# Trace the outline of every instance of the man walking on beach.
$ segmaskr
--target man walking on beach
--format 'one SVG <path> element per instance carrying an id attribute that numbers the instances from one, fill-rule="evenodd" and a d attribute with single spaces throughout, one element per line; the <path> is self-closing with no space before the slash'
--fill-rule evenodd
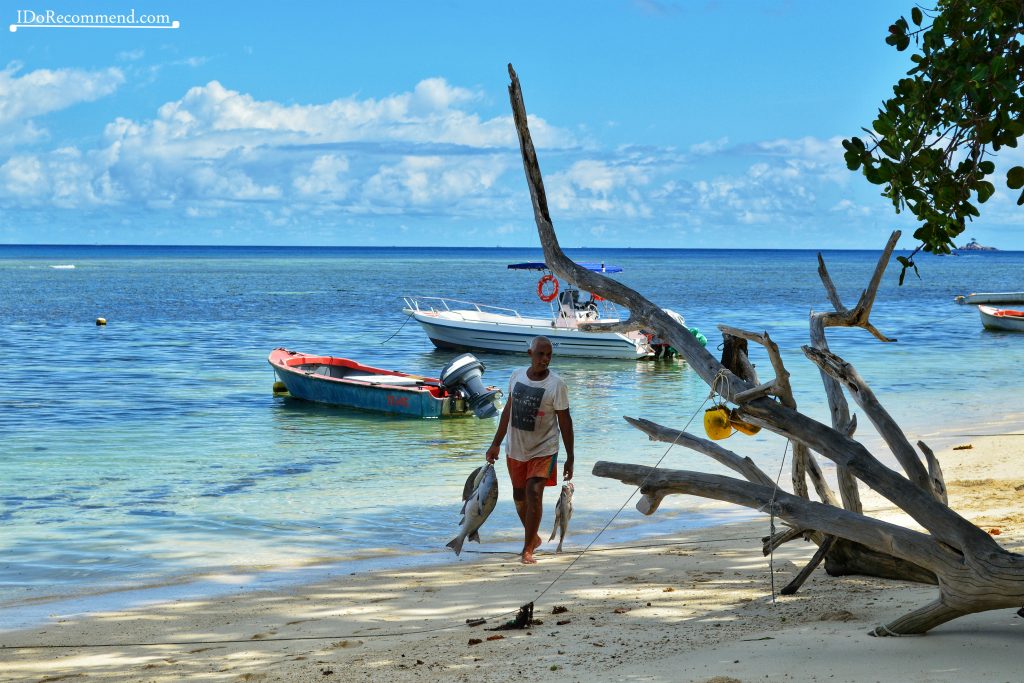
<path id="1" fill-rule="evenodd" d="M 536 564 L 533 553 L 542 542 L 538 532 L 542 516 L 543 487 L 557 485 L 557 460 L 560 432 L 566 453 L 563 480 L 572 480 L 574 460 L 574 434 L 566 384 L 559 376 L 548 369 L 553 350 L 549 338 L 540 336 L 533 339 L 528 351 L 531 361 L 529 368 L 514 370 L 509 382 L 509 397 L 503 409 L 495 436 L 486 453 L 487 462 L 497 461 L 501 442 L 506 439 L 506 455 L 516 509 L 524 528 L 524 544 L 521 556 L 524 564 Z"/>

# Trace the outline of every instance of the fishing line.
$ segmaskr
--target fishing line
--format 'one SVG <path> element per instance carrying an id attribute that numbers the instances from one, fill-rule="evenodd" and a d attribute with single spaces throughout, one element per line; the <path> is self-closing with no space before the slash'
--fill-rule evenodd
<path id="1" fill-rule="evenodd" d="M 249 639 L 229 639 L 91 644 L 93 643 L 0 646 L 0 650 L 27 649 L 102 649 L 122 647 L 142 647 L 247 644 L 270 642 L 300 642 L 305 641 L 395 637 L 436 633 L 465 627 L 465 623 L 457 623 L 446 626 L 371 634 L 346 634 L 342 635 L 266 637 L 258 640 Z M 634 546 L 608 547 L 591 550 L 593 546 L 655 472 L 704 406 L 713 398 L 721 382 L 730 380 L 723 370 L 718 373 L 712 383 L 712 390 L 678 433 L 651 470 L 583 550 L 579 551 L 576 556 L 531 602 L 539 601 L 586 553 L 628 548 L 640 548 L 742 540 L 760 540 L 748 538 L 726 538 Z M 499 619 L 519 612 L 519 608 L 492 615 L 490 619 Z M 496 551 L 469 551 L 481 554 L 490 554 Z"/>
<path id="2" fill-rule="evenodd" d="M 105 649 L 123 647 L 138 647 L 247 644 L 270 642 L 299 642 L 303 641 L 398 637 L 408 635 L 418 635 L 446 631 L 465 627 L 466 623 L 457 623 L 446 626 L 371 634 L 358 634 L 311 636 L 268 637 L 257 640 L 247 639 L 232 639 L 181 641 L 137 642 L 129 643 L 20 645 L 0 646 L 0 650 L 29 649 Z M 684 427 L 665 451 L 652 470 L 628 497 L 619 509 L 590 542 L 533 600 L 535 602 L 548 592 L 576 563 L 590 549 L 642 487 L 665 458 L 678 439 L 700 411 L 714 395 L 713 390 L 694 413 Z M 489 619 L 499 619 L 519 612 L 519 608 L 492 615 Z M 473 551 L 482 553 L 488 551 Z"/>
<path id="3" fill-rule="evenodd" d="M 615 520 L 633 498 L 642 488 L 658 468 L 682 435 L 703 408 L 715 395 L 717 386 L 721 380 L 730 381 L 724 370 L 720 370 L 712 383 L 711 391 L 687 422 L 683 429 L 678 432 L 663 454 L 637 487 L 630 494 L 620 507 L 597 533 L 587 546 L 538 594 L 534 597 L 533 602 L 537 601 L 545 595 L 590 549 L 593 545 Z"/>
<path id="4" fill-rule="evenodd" d="M 230 644 L 269 642 L 290 642 L 322 640 L 395 637 L 439 632 L 465 627 L 465 623 L 456 623 L 451 625 L 431 628 L 371 634 L 355 634 L 312 636 L 297 636 L 265 637 L 254 641 L 252 638 L 193 641 L 172 641 L 93 644 L 5 645 L 0 646 L 0 650 L 31 649 L 56 649 L 176 646 Z M 590 553 L 679 546 L 742 541 L 761 541 L 760 537 L 729 537 L 622 546 L 609 546 L 588 549 Z M 464 553 L 482 555 L 519 555 L 513 551 L 463 550 Z M 489 617 L 495 619 L 516 613 L 518 608 Z M 583 551 L 569 552 L 565 553 L 582 555 Z"/>
<path id="5" fill-rule="evenodd" d="M 370 634 L 356 634 L 313 636 L 296 636 L 266 637 L 255 641 L 251 638 L 241 639 L 225 639 L 215 640 L 140 642 L 94 644 L 84 643 L 70 644 L 26 645 L 1 645 L 0 650 L 33 649 L 86 649 L 128 647 L 185 646 L 197 645 L 240 644 L 244 643 L 251 644 L 262 642 L 298 642 L 302 641 L 397 637 L 408 635 L 419 635 L 456 629 L 465 627 L 465 623 L 455 623 L 448 626 Z M 609 546 L 588 549 L 590 553 L 626 550 L 744 541 L 759 541 L 761 537 L 729 537 L 727 538 L 713 538 L 638 545 L 618 546 Z M 464 550 L 463 553 L 482 555 L 519 555 L 513 551 Z M 518 608 L 491 616 L 490 619 L 498 619 L 518 612 Z M 574 554 L 582 555 L 582 551 L 578 551 Z"/>
<path id="6" fill-rule="evenodd" d="M 785 465 L 786 457 L 790 443 L 790 439 L 787 439 L 772 495 L 769 505 L 770 516 L 769 537 L 770 565 L 770 571 L 772 598 L 772 604 L 776 605 L 776 596 L 774 576 L 774 545 L 773 538 L 776 532 L 774 522 L 774 506 L 777 493 L 779 489 L 779 480 Z"/>
<path id="7" fill-rule="evenodd" d="M 341 635 L 265 637 L 255 641 L 251 638 L 206 640 L 111 643 L 99 644 L 84 643 L 72 644 L 22 645 L 0 645 L 0 650 L 33 649 L 88 649 L 126 647 L 141 647 L 246 644 L 269 642 L 295 642 L 321 640 L 334 640 L 370 638 L 383 638 L 426 634 L 466 627 L 464 623 L 455 623 L 447 626 L 372 634 L 347 634 Z M 728 537 L 650 544 L 593 548 L 576 552 L 579 556 L 588 551 L 592 553 L 619 550 L 641 549 L 727 542 L 761 540 L 760 537 Z M 518 555 L 513 551 L 495 551 L 467 550 L 463 552 L 481 555 L 501 554 L 508 555 Z M 519 609 L 514 609 L 489 617 L 495 619 L 517 613 Z"/>

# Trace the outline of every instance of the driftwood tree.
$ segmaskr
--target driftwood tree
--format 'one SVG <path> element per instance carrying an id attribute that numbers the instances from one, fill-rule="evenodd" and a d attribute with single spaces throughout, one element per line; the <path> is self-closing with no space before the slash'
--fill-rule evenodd
<path id="1" fill-rule="evenodd" d="M 575 265 L 561 250 L 555 234 L 517 76 L 509 64 L 511 103 L 545 262 L 553 272 L 628 309 L 629 319 L 609 325 L 590 324 L 590 330 L 650 329 L 671 343 L 705 382 L 735 406 L 742 420 L 785 437 L 793 446 L 793 494 L 778 489 L 772 479 L 750 460 L 707 440 L 638 418 L 625 418 L 651 438 L 677 443 L 707 455 L 738 473 L 740 478 L 691 471 L 665 470 L 624 463 L 596 462 L 593 474 L 641 487 L 640 511 L 652 515 L 667 494 L 690 494 L 769 512 L 790 528 L 765 539 L 765 552 L 802 536 L 820 545 L 814 559 L 784 591 L 793 592 L 823 557 L 830 574 L 861 573 L 938 584 L 937 600 L 872 631 L 876 636 L 920 634 L 965 614 L 1024 605 L 1024 556 L 1004 550 L 990 535 L 953 511 L 947 504 L 941 470 L 931 451 L 919 441 L 924 461 L 854 368 L 827 348 L 826 327 L 857 325 L 883 341 L 890 341 L 868 321 L 875 295 L 899 233 L 892 234 L 869 284 L 852 311 L 843 305 L 819 256 L 819 274 L 835 311 L 810 315 L 811 344 L 802 348 L 805 356 L 819 368 L 831 411 L 831 427 L 799 413 L 778 348 L 768 335 L 721 327 L 725 343 L 722 361 L 711 356 L 684 327 L 642 295 L 623 284 Z M 844 389 L 876 427 L 902 468 L 902 474 L 887 467 L 853 437 L 856 425 L 844 396 Z M 857 482 L 863 483 L 902 509 L 924 530 L 919 531 L 867 517 L 861 508 Z M 746 355 L 749 341 L 765 346 L 776 377 L 761 383 Z M 813 453 L 825 457 L 836 464 L 840 493 L 837 497 L 825 479 Z M 821 502 L 810 500 L 808 479 Z"/>

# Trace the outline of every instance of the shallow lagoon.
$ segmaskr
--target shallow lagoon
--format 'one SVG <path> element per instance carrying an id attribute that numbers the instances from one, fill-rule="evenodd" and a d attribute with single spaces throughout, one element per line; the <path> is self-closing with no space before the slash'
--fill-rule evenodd
<path id="1" fill-rule="evenodd" d="M 386 564 L 413 553 L 421 561 L 452 561 L 444 546 L 456 529 L 462 485 L 493 435 L 494 420 L 413 420 L 312 405 L 272 396 L 267 354 L 275 347 L 348 356 L 382 367 L 435 375 L 453 354 L 434 350 L 417 325 L 401 314 L 401 294 L 445 295 L 537 312 L 536 275 L 506 271 L 505 264 L 539 258 L 537 249 L 54 247 L 0 247 L 0 322 L 8 348 L 5 389 L 0 395 L 6 456 L 0 463 L 0 607 L 44 599 L 173 583 L 200 575 L 277 576 L 269 571 L 367 559 Z M 861 330 L 833 330 L 832 349 L 853 363 L 912 436 L 937 444 L 1018 420 L 1024 336 L 983 331 L 975 308 L 952 303 L 956 294 L 1023 289 L 1024 253 L 1001 253 L 919 258 L 922 277 L 897 288 L 897 268 L 891 267 L 874 308 L 874 324 L 899 343 L 883 345 Z M 807 311 L 828 307 L 812 251 L 572 250 L 573 258 L 623 265 L 621 280 L 684 316 L 716 344 L 718 323 L 770 332 L 783 349 L 801 407 L 824 418 L 819 376 L 798 350 L 807 341 Z M 568 381 L 577 434 L 576 510 L 567 549 L 582 548 L 626 500 L 631 489 L 588 474 L 594 460 L 607 459 L 701 469 L 714 467 L 688 451 L 649 441 L 620 419 L 635 414 L 675 427 L 698 422 L 708 389 L 682 361 L 587 361 L 555 358 L 554 366 Z M 720 521 L 723 513 L 691 511 L 685 498 L 669 499 L 655 520 L 644 518 L 629 504 L 613 525 L 615 539 Z M 851 307 L 870 276 L 877 252 L 825 252 L 840 294 Z M 504 478 L 501 502 L 483 530 L 483 550 L 513 550 L 518 530 Z M 785 444 L 764 432 L 753 438 L 735 436 L 726 444 L 776 473 Z M 523 358 L 477 353 L 487 367 L 485 379 L 501 386 Z"/>

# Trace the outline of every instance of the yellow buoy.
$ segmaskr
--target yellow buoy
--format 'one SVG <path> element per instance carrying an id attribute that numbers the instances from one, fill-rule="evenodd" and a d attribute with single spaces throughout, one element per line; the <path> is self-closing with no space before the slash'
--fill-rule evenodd
<path id="1" fill-rule="evenodd" d="M 732 434 L 733 428 L 730 423 L 728 409 L 723 406 L 717 406 L 706 410 L 704 417 L 704 427 L 707 434 L 712 440 L 719 440 L 727 438 Z"/>
<path id="2" fill-rule="evenodd" d="M 275 381 L 273 385 L 273 394 L 284 394 L 288 393 L 287 387 L 283 382 L 279 381 Z"/>
<path id="3" fill-rule="evenodd" d="M 103 326 L 107 324 L 107 320 L 106 319 L 102 317 L 98 317 L 94 323 L 98 326 Z"/>
<path id="4" fill-rule="evenodd" d="M 741 432 L 747 435 L 755 435 L 762 429 L 745 421 L 740 418 L 737 410 L 733 409 L 730 413 L 729 421 L 732 427 Z"/>

